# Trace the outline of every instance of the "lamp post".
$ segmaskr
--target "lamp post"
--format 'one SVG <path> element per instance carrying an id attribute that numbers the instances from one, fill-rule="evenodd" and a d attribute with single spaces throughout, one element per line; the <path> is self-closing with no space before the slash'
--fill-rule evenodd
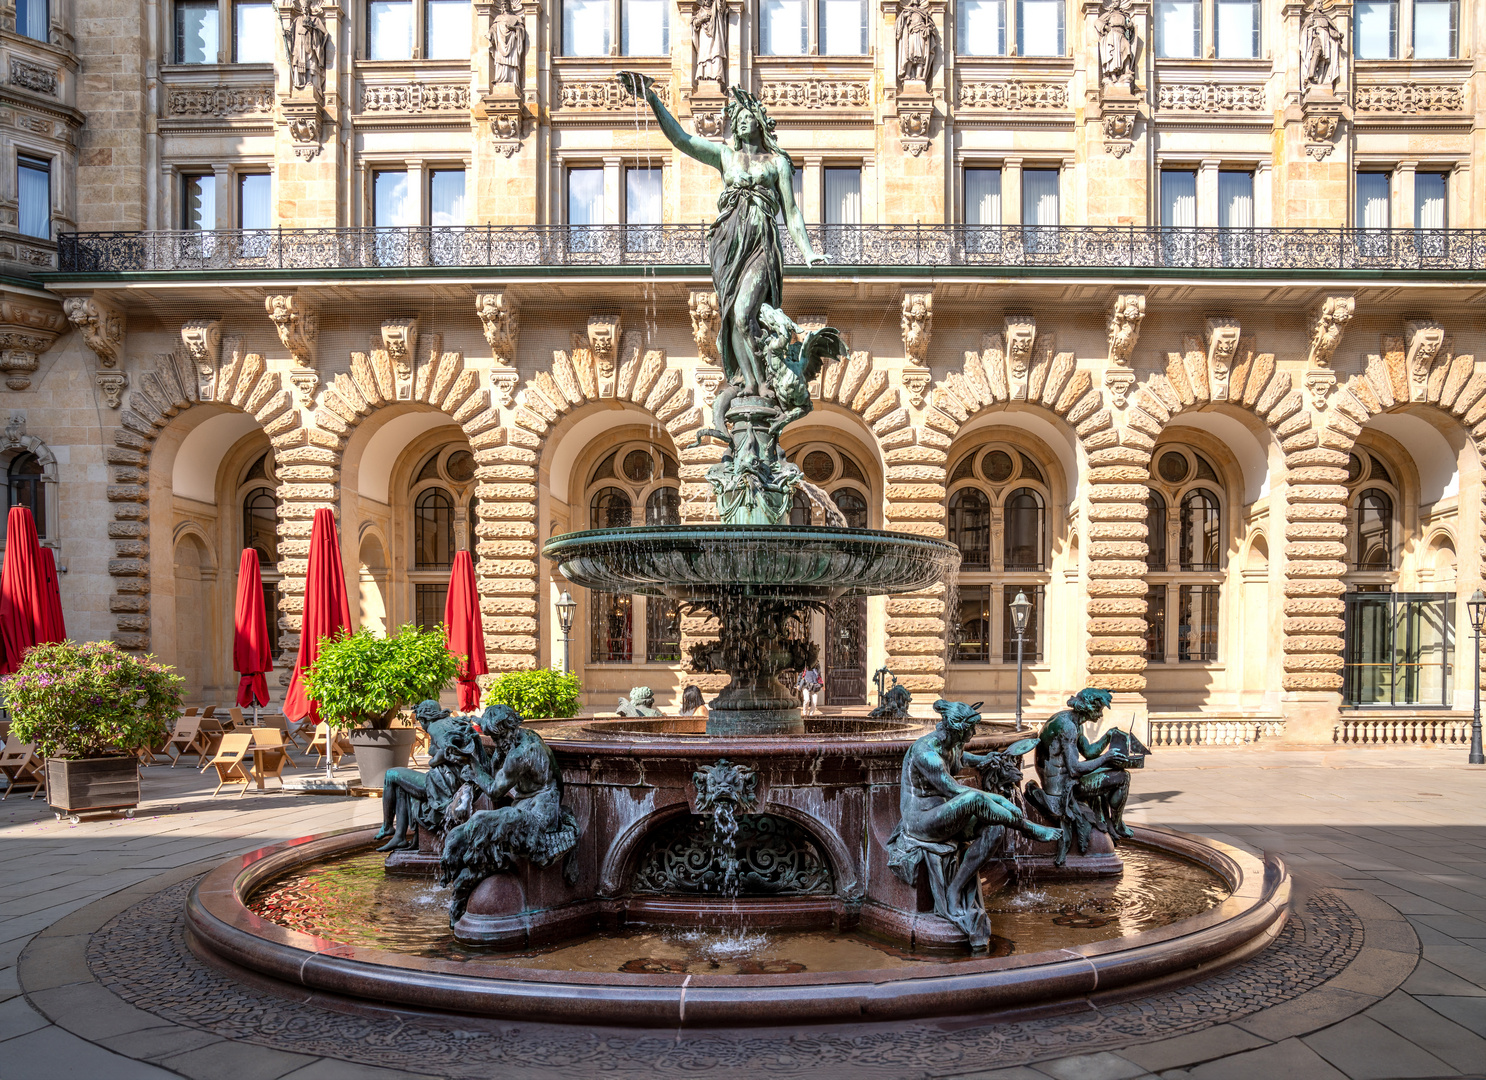
<path id="1" fill-rule="evenodd" d="M 1479 587 L 1466 603 L 1475 640 L 1473 716 L 1470 748 L 1468 762 L 1472 764 L 1486 764 L 1486 758 L 1483 754 L 1481 714 L 1481 637 L 1486 618 L 1486 595 Z"/>
<path id="2" fill-rule="evenodd" d="M 1017 674 L 1015 716 L 1019 729 L 1021 725 L 1023 706 L 1022 702 L 1024 643 L 1026 630 L 1032 605 L 1020 588 L 1015 598 L 1011 601 L 1010 606 L 1017 643 Z"/>
<path id="3" fill-rule="evenodd" d="M 571 640 L 570 636 L 577 604 L 568 592 L 564 590 L 555 604 L 559 625 L 563 640 L 563 673 L 568 674 L 571 670 Z"/>

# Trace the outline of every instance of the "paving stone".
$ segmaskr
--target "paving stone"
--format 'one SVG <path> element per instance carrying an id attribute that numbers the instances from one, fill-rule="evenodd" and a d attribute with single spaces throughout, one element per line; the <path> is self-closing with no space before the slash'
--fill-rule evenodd
<path id="1" fill-rule="evenodd" d="M 1486 1037 L 1486 998 L 1476 997 L 1423 996 L 1417 1000 L 1478 1035 Z"/>
<path id="2" fill-rule="evenodd" d="M 1298 1039 L 1288 1039 L 1273 1045 L 1200 1065 L 1182 1074 L 1191 1080 L 1323 1080 L 1348 1080 L 1347 1076 L 1333 1067 Z"/>
<path id="3" fill-rule="evenodd" d="M 31 1080 L 65 1076 L 82 1080 L 179 1080 L 177 1075 L 156 1066 L 116 1054 L 54 1026 L 49 1026 L 0 1043 L 0 1080 Z"/>
<path id="4" fill-rule="evenodd" d="M 1131 1080 L 1148 1074 L 1150 1070 L 1114 1053 L 1102 1052 L 1096 1054 L 1075 1056 L 1037 1064 L 1035 1068 L 1057 1080 Z"/>
<path id="5" fill-rule="evenodd" d="M 1441 1077 L 1453 1071 L 1448 1063 L 1374 1020 L 1363 1015 L 1305 1037 L 1303 1042 L 1354 1080 L 1392 1080 L 1409 1077 Z"/>
<path id="6" fill-rule="evenodd" d="M 17 996 L 0 1003 L 0 1040 L 8 1040 L 49 1025 L 47 1019 L 36 1012 L 22 997 Z"/>
<path id="7" fill-rule="evenodd" d="M 1017 1067 L 972 1072 L 943 1077 L 942 1080 L 1046 1080 L 1047 1074 L 1030 1067 L 1022 1066 Z"/>
<path id="8" fill-rule="evenodd" d="M 320 1059 L 313 1063 L 284 1076 L 284 1080 L 441 1080 L 435 1074 L 417 1073 L 360 1065 L 332 1059 Z"/>
<path id="9" fill-rule="evenodd" d="M 1211 1060 L 1243 1052 L 1267 1045 L 1267 1041 L 1235 1025 L 1221 1024 L 1203 1031 L 1171 1039 L 1130 1047 L 1119 1051 L 1122 1056 L 1154 1072 Z"/>
<path id="10" fill-rule="evenodd" d="M 134 1058 L 155 1061 L 219 1042 L 219 1037 L 211 1033 L 180 1025 L 170 1024 L 98 1039 L 98 1044 L 118 1053 Z"/>
<path id="11" fill-rule="evenodd" d="M 1426 1047 L 1430 1053 L 1460 1070 L 1467 1071 L 1477 1068 L 1486 1068 L 1486 1039 L 1440 1014 L 1427 1005 L 1400 991 L 1393 994 L 1363 1014 L 1382 1024 L 1417 1046 Z"/>
<path id="12" fill-rule="evenodd" d="M 160 1059 L 159 1064 L 193 1080 L 276 1080 L 319 1059 L 247 1043 L 219 1039 L 206 1046 Z"/>

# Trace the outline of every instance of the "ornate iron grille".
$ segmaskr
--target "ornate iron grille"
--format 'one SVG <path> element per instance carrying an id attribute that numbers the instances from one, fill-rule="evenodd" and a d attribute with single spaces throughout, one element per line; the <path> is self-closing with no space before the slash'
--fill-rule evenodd
<path id="1" fill-rule="evenodd" d="M 1184 269 L 1214 271 L 1421 271 L 1468 272 L 1486 270 L 1486 230 L 1266 228 L 1240 229 L 1124 226 L 813 225 L 809 230 L 814 244 L 837 266 L 983 267 L 987 269 Z M 705 225 L 556 225 L 65 233 L 59 239 L 59 269 L 66 273 L 101 274 L 161 271 L 310 270 L 447 267 L 468 268 L 669 266 L 701 269 L 707 264 Z M 780 231 L 787 263 L 804 262 L 792 240 Z"/>

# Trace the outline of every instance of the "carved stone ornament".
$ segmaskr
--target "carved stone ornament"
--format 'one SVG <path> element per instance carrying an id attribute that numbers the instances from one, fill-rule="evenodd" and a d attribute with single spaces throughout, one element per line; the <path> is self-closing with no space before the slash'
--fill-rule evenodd
<path id="1" fill-rule="evenodd" d="M 24 446 L 26 438 L 27 418 L 25 412 L 12 412 L 9 416 L 4 431 L 4 439 L 3 446 L 8 449 L 12 449 Z"/>
<path id="2" fill-rule="evenodd" d="M 313 407 L 315 394 L 319 384 L 319 375 L 313 371 L 294 371 L 289 374 L 290 381 L 294 388 L 296 401 L 301 408 L 308 409 Z"/>
<path id="3" fill-rule="evenodd" d="M 1307 315 L 1310 344 L 1309 363 L 1323 368 L 1329 367 L 1331 359 L 1342 337 L 1346 323 L 1350 321 L 1355 312 L 1355 299 L 1349 295 L 1335 295 L 1327 297 Z"/>
<path id="4" fill-rule="evenodd" d="M 0 304 L 0 372 L 4 372 L 8 389 L 19 391 L 29 388 L 31 378 L 39 366 L 39 355 L 50 348 L 67 324 L 67 317 L 57 308 L 7 299 Z"/>
<path id="5" fill-rule="evenodd" d="M 1313 369 L 1305 373 L 1304 382 L 1311 408 L 1315 411 L 1323 411 L 1327 408 L 1330 396 L 1337 384 L 1336 372 L 1327 369 Z"/>
<path id="6" fill-rule="evenodd" d="M 514 364 L 520 325 L 520 304 L 503 292 L 478 293 L 475 299 L 476 311 L 481 321 L 485 339 L 491 349 L 495 365 L 508 368 Z"/>
<path id="7" fill-rule="evenodd" d="M 1108 343 L 1108 359 L 1110 363 L 1128 367 L 1139 336 L 1141 324 L 1146 314 L 1146 298 L 1144 294 L 1122 294 L 1117 296 L 1107 323 Z"/>
<path id="8" fill-rule="evenodd" d="M 170 86 L 166 99 L 166 113 L 173 117 L 210 117 L 225 118 L 244 115 L 266 114 L 272 112 L 274 99 L 272 86 L 188 86 Z"/>
<path id="9" fill-rule="evenodd" d="M 1117 158 L 1122 158 L 1131 148 L 1135 129 L 1136 115 L 1133 110 L 1128 112 L 1122 111 L 1106 111 L 1103 117 L 1103 125 L 1106 151 Z"/>
<path id="10" fill-rule="evenodd" d="M 713 83 L 719 92 L 725 92 L 727 85 L 727 59 L 729 18 L 726 0 L 696 0 L 689 17 L 694 61 L 692 86 L 696 87 L 705 82 Z"/>
<path id="11" fill-rule="evenodd" d="M 620 317 L 617 313 L 610 315 L 593 315 L 588 319 L 587 332 L 589 347 L 595 363 L 596 370 L 600 379 L 608 379 L 613 377 L 616 371 L 616 357 L 620 333 Z"/>
<path id="12" fill-rule="evenodd" d="M 694 133 L 704 139 L 719 140 L 722 136 L 726 119 L 725 109 L 721 108 L 697 108 L 697 98 L 693 98 L 692 124 Z"/>
<path id="13" fill-rule="evenodd" d="M 695 371 L 695 378 L 703 407 L 710 408 L 715 400 L 717 392 L 721 385 L 723 373 L 720 368 L 707 365 L 698 367 Z"/>
<path id="14" fill-rule="evenodd" d="M 1227 400 L 1229 374 L 1239 347 L 1241 331 L 1240 324 L 1235 320 L 1223 317 L 1206 319 L 1205 332 L 1208 353 L 1207 358 L 1212 399 L 1216 401 Z"/>
<path id="15" fill-rule="evenodd" d="M 1019 316 L 1007 315 L 1005 322 L 1005 340 L 1008 371 L 1012 378 L 1021 380 L 1027 377 L 1036 336 L 1036 324 L 1034 319 L 1029 316 Z"/>
<path id="16" fill-rule="evenodd" d="M 1235 84 L 1211 82 L 1197 83 L 1173 83 L 1161 82 L 1157 94 L 1157 108 L 1161 110 L 1213 114 L 1236 112 L 1261 112 L 1265 110 L 1265 88 L 1263 84 Z"/>
<path id="17" fill-rule="evenodd" d="M 902 296 L 900 325 L 905 355 L 910 362 L 922 366 L 926 365 L 929 346 L 932 335 L 933 292 L 904 292 Z"/>
<path id="18" fill-rule="evenodd" d="M 490 49 L 491 77 L 492 85 L 513 87 L 518 96 L 524 86 L 528 41 L 526 19 L 521 0 L 497 0 L 492 7 L 488 37 Z"/>
<path id="19" fill-rule="evenodd" d="M 323 96 L 330 38 L 325 17 L 323 0 L 294 0 L 281 8 L 291 87 L 296 91 L 306 91 L 318 97 Z"/>
<path id="20" fill-rule="evenodd" d="M 1415 319 L 1405 323 L 1406 366 L 1411 384 L 1421 391 L 1427 381 L 1430 370 L 1440 352 L 1445 339 L 1443 326 L 1439 322 L 1428 319 Z"/>
<path id="21" fill-rule="evenodd" d="M 107 407 L 116 410 L 121 406 L 123 392 L 127 385 L 127 375 L 121 371 L 100 371 L 95 373 L 95 381 Z"/>
<path id="22" fill-rule="evenodd" d="M 519 151 L 527 128 L 527 115 L 518 86 L 512 83 L 499 83 L 493 87 L 492 92 L 480 99 L 480 114 L 488 118 L 495 148 L 505 157 L 512 157 Z"/>
<path id="23" fill-rule="evenodd" d="M 94 353 L 105 368 L 112 368 L 117 362 L 124 341 L 126 321 L 123 313 L 107 304 L 92 297 L 74 297 L 63 300 L 63 309 L 68 320 L 81 332 L 85 344 Z"/>
<path id="24" fill-rule="evenodd" d="M 636 108 L 639 100 L 627 90 L 618 79 L 609 78 L 600 80 L 590 80 L 560 81 L 557 93 L 557 104 L 564 108 L 617 111 L 622 110 L 630 111 Z M 670 85 L 664 81 L 657 81 L 652 88 L 663 104 L 670 106 Z"/>
<path id="25" fill-rule="evenodd" d="M 1127 405 L 1129 394 L 1135 384 L 1135 373 L 1127 368 L 1114 368 L 1106 371 L 1103 378 L 1104 387 L 1109 391 L 1112 403 L 1118 408 L 1124 409 Z"/>
<path id="26" fill-rule="evenodd" d="M 410 378 L 417 348 L 418 336 L 418 321 L 416 317 L 398 317 L 382 321 L 380 329 L 382 344 L 400 379 Z"/>
<path id="27" fill-rule="evenodd" d="M 931 373 L 924 369 L 905 369 L 902 373 L 902 383 L 905 391 L 914 407 L 922 407 L 925 401 L 928 388 L 932 380 Z"/>
<path id="28" fill-rule="evenodd" d="M 1012 79 L 994 82 L 960 82 L 956 101 L 960 107 L 1011 111 L 1034 110 L 1063 110 L 1069 107 L 1067 83 L 1025 81 Z"/>
<path id="29" fill-rule="evenodd" d="M 835 109 L 867 107 L 870 103 L 870 85 L 864 82 L 827 79 L 806 78 L 802 79 L 763 83 L 757 99 L 768 108 Z"/>
<path id="30" fill-rule="evenodd" d="M 411 114 L 467 111 L 469 107 L 469 83 L 431 83 L 411 82 L 392 85 L 362 85 L 360 112 L 370 114 Z"/>
<path id="31" fill-rule="evenodd" d="M 289 352 L 295 365 L 302 368 L 313 368 L 315 361 L 315 347 L 318 331 L 318 315 L 309 309 L 293 294 L 277 294 L 266 297 L 266 310 L 270 319 L 275 325 L 282 343 Z"/>
<path id="32" fill-rule="evenodd" d="M 1329 97 L 1307 99 L 1303 107 L 1304 113 L 1302 128 L 1306 140 L 1305 151 L 1308 156 L 1318 161 L 1326 159 L 1334 149 L 1334 140 L 1341 125 L 1342 117 L 1340 102 Z"/>
<path id="33" fill-rule="evenodd" d="M 897 116 L 900 136 L 900 144 L 904 152 L 916 157 L 920 156 L 930 145 L 930 131 L 933 115 L 932 103 L 926 99 L 922 102 L 908 100 L 900 96 Z"/>
<path id="34" fill-rule="evenodd" d="M 502 408 L 509 408 L 514 404 L 515 391 L 518 380 L 518 373 L 512 368 L 505 368 L 492 371 L 490 376 L 494 398 L 498 406 Z"/>
<path id="35" fill-rule="evenodd" d="M 1421 113 L 1458 113 L 1464 111 L 1464 87 L 1460 84 L 1378 84 L 1356 87 L 1355 108 L 1362 112 L 1379 112 L 1409 115 Z"/>
<path id="36" fill-rule="evenodd" d="M 721 318 L 717 294 L 709 290 L 695 290 L 690 293 L 688 305 L 691 319 L 693 337 L 699 358 L 715 363 L 720 361 L 717 339 L 720 330 Z"/>
<path id="37" fill-rule="evenodd" d="M 9 65 L 9 84 L 38 93 L 55 96 L 58 84 L 57 73 L 51 68 L 31 63 L 12 55 Z"/>
<path id="38" fill-rule="evenodd" d="M 215 318 L 192 319 L 183 324 L 181 330 L 182 341 L 199 375 L 205 377 L 211 375 L 219 363 L 221 336 L 221 321 Z"/>
<path id="39" fill-rule="evenodd" d="M 307 161 L 314 159 L 322 150 L 322 109 L 318 100 L 282 101 L 283 114 L 296 156 Z"/>

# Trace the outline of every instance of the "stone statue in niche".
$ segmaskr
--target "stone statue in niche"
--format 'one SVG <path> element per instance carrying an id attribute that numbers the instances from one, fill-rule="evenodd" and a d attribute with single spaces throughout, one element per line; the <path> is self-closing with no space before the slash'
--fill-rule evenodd
<path id="1" fill-rule="evenodd" d="M 901 0 L 896 23 L 896 55 L 899 86 L 908 81 L 922 81 L 927 85 L 931 78 L 938 44 L 938 31 L 927 8 L 926 0 Z"/>
<path id="2" fill-rule="evenodd" d="M 706 81 L 714 82 L 719 92 L 726 92 L 726 66 L 728 14 L 725 0 L 697 0 L 690 20 L 695 61 L 694 86 Z"/>
<path id="3" fill-rule="evenodd" d="M 651 718 L 660 717 L 664 714 L 655 706 L 655 694 L 649 686 L 635 686 L 631 691 L 628 699 L 620 699 L 616 711 L 618 716 L 633 718 Z"/>
<path id="4" fill-rule="evenodd" d="M 487 877 L 514 869 L 521 859 L 545 867 L 567 853 L 563 875 L 570 884 L 577 879 L 577 866 L 573 854 L 580 834 L 574 814 L 562 806 L 563 784 L 555 756 L 539 735 L 523 726 L 523 718 L 506 705 L 486 707 L 478 723 L 483 733 L 493 740 L 498 768 L 493 776 L 483 769 L 473 771 L 473 782 L 495 805 L 495 809 L 475 811 L 465 822 L 447 832 L 440 861 L 439 882 L 451 886 L 450 926 L 460 919 L 476 886 Z"/>
<path id="5" fill-rule="evenodd" d="M 1102 10 L 1095 23 L 1097 37 L 1101 86 L 1125 84 L 1133 95 L 1136 91 L 1135 36 L 1135 17 L 1132 12 L 1131 0 L 1104 0 Z"/>
<path id="6" fill-rule="evenodd" d="M 387 771 L 383 792 L 383 825 L 373 839 L 386 841 L 378 851 L 408 850 L 416 846 L 416 833 L 410 832 L 415 824 L 436 835 L 464 821 L 471 812 L 475 795 L 472 784 L 478 771 L 488 771 L 490 762 L 482 741 L 467 716 L 454 716 L 430 699 L 417 705 L 414 716 L 430 738 L 431 750 L 427 771 L 396 767 Z"/>
<path id="7" fill-rule="evenodd" d="M 321 0 L 298 0 L 288 28 L 288 50 L 293 88 L 297 90 L 308 88 L 319 94 L 323 93 L 329 43 L 329 34 L 327 29 Z"/>
<path id="8" fill-rule="evenodd" d="M 1341 59 L 1344 37 L 1332 17 L 1327 4 L 1322 0 L 1313 0 L 1301 25 L 1302 90 L 1307 91 L 1314 87 L 1320 87 L 1334 95 L 1341 73 Z"/>
<path id="9" fill-rule="evenodd" d="M 1062 831 L 1029 821 L 1021 809 L 1007 797 L 963 784 L 955 776 L 967 766 L 985 770 L 995 765 L 994 756 L 969 753 L 964 749 L 980 720 L 979 705 L 940 700 L 933 705 L 940 718 L 934 731 L 918 739 L 905 755 L 901 774 L 900 821 L 887 843 L 890 870 L 907 885 L 915 885 L 920 866 L 927 868 L 935 913 L 958 926 L 966 935 L 973 951 L 988 948 L 992 929 L 980 887 L 979 871 L 997 849 L 1008 827 L 1041 842 L 1057 841 Z"/>
<path id="10" fill-rule="evenodd" d="M 1064 865 L 1071 840 L 1081 854 L 1087 853 L 1092 830 L 1098 828 L 1116 841 L 1134 836 L 1122 819 L 1130 785 L 1128 769 L 1142 767 L 1147 750 L 1132 734 L 1115 728 L 1091 745 L 1083 731 L 1084 724 L 1097 723 L 1113 701 L 1110 691 L 1088 687 L 1067 700 L 1069 708 L 1054 715 L 1042 728 L 1034 759 L 1040 782 L 1028 783 L 1025 794 L 1027 803 L 1058 824 L 1056 865 Z"/>
<path id="11" fill-rule="evenodd" d="M 528 38 L 522 0 L 497 0 L 497 13 L 493 15 L 489 32 L 492 80 L 493 85 L 512 85 L 520 93 L 524 84 L 524 73 Z"/>

